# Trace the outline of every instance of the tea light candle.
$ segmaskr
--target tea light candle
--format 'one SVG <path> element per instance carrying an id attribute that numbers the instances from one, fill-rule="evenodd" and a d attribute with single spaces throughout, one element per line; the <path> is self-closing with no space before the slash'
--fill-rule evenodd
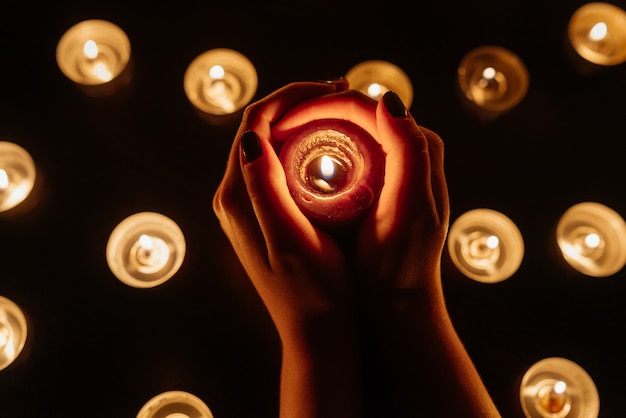
<path id="1" fill-rule="evenodd" d="M 0 212 L 4 212 L 15 207 L 25 200 L 31 192 L 35 183 L 36 174 L 36 170 L 34 162 L 29 153 L 19 145 L 10 142 L 0 141 Z"/>
<path id="2" fill-rule="evenodd" d="M 361 92 L 378 101 L 387 91 L 393 90 L 399 96 L 407 108 L 410 108 L 413 98 L 413 87 L 410 79 L 406 73 L 399 67 L 391 62 L 380 60 L 368 60 L 360 63 L 349 69 L 345 76 L 346 79 L 349 83 L 350 88 Z"/>
<path id="3" fill-rule="evenodd" d="M 195 58 L 188 67 L 184 76 L 184 90 L 191 103 L 200 110 L 209 115 L 227 115 L 239 111 L 250 102 L 256 92 L 258 81 L 256 69 L 250 60 L 242 54 L 231 49 L 219 48 L 207 51 Z"/>
<path id="4" fill-rule="evenodd" d="M 119 280 L 132 287 L 143 288 L 153 287 L 163 283 L 171 278 L 178 270 L 182 264 L 186 249 L 186 243 L 182 232 L 176 223 L 163 215 L 152 212 L 142 212 L 132 215 L 124 220 L 113 230 L 107 243 L 106 254 L 108 264 L 111 270 Z"/>
<path id="5" fill-rule="evenodd" d="M 213 414 L 207 405 L 198 397 L 188 392 L 182 391 L 168 391 L 160 394 L 149 400 L 140 410 L 136 418 L 213 418 Z"/>
<path id="6" fill-rule="evenodd" d="M 130 59 L 131 49 L 129 39 L 123 30 L 113 23 L 103 20 L 93 19 L 83 21 L 73 26 L 63 34 L 57 45 L 56 55 L 57 63 L 62 72 L 71 80 L 78 84 L 89 86 L 107 84 L 117 77 L 126 69 Z"/>
<path id="7" fill-rule="evenodd" d="M 466 212 L 456 219 L 449 230 L 447 246 L 452 261 L 459 271 L 466 276 L 474 280 L 485 283 L 496 283 L 507 279 L 515 273 L 521 264 L 524 253 L 524 243 L 520 231 L 510 218 L 499 212 L 489 209 L 475 209 Z"/>
<path id="8" fill-rule="evenodd" d="M 597 418 L 599 411 L 599 398 L 596 386 L 587 372 L 577 364 L 568 359 L 557 357 L 552 357 L 541 360 L 530 367 L 523 376 L 520 388 L 520 399 L 524 414 L 528 418 Z"/>
<path id="9" fill-rule="evenodd" d="M 486 119 L 492 119 L 508 111 L 517 105 L 526 95 L 529 85 L 529 77 L 527 69 L 519 57 L 507 49 L 496 46 L 482 46 L 471 51 L 464 56 L 459 65 L 457 72 L 458 84 L 465 104 L 475 113 L 479 116 Z"/>
<path id="10" fill-rule="evenodd" d="M 5 297 L 0 296 L 0 371 L 12 364 L 22 351 L 25 345 L 27 336 L 27 322 L 24 314 L 17 304 Z"/>
<path id="11" fill-rule="evenodd" d="M 383 184 L 385 160 L 381 145 L 364 129 L 348 121 L 331 119 L 313 120 L 300 127 L 284 141 L 279 156 L 285 170 L 287 183 L 292 196 L 304 214 L 312 221 L 321 226 L 336 227 L 346 225 L 360 216 L 372 205 L 379 195 Z"/>
<path id="12" fill-rule="evenodd" d="M 604 205 L 594 202 L 582 202 L 571 207 L 563 213 L 557 225 L 556 234 L 557 244 L 565 261 L 579 272 L 592 277 L 607 277 L 620 271 L 626 263 L 626 224 L 622 217 L 614 210 Z"/>
<path id="13" fill-rule="evenodd" d="M 626 11 L 612 4 L 597 2 L 592 2 L 578 8 L 571 17 L 568 26 L 568 38 L 575 51 L 584 59 L 594 64 L 604 66 L 613 66 L 626 62 Z"/>

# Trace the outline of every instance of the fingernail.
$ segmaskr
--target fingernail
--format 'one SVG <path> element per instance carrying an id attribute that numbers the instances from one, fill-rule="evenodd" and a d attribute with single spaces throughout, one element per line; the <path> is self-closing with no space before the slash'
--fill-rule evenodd
<path id="1" fill-rule="evenodd" d="M 383 101 L 384 105 L 388 112 L 392 117 L 397 118 L 407 117 L 407 110 L 403 103 L 396 93 L 392 91 L 387 91 L 383 97 Z"/>
<path id="2" fill-rule="evenodd" d="M 241 147 L 243 155 L 245 162 L 250 163 L 257 159 L 262 155 L 263 151 L 260 139 L 257 134 L 253 131 L 247 131 L 243 133 L 241 140 Z"/>
<path id="3" fill-rule="evenodd" d="M 318 80 L 315 82 L 322 84 L 331 84 L 342 83 L 346 82 L 346 79 L 343 77 L 338 77 L 338 78 L 326 80 Z"/>

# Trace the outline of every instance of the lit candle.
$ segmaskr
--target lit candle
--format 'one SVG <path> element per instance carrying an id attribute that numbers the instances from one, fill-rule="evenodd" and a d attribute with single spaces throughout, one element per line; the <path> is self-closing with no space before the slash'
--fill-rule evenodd
<path id="1" fill-rule="evenodd" d="M 119 280 L 132 287 L 143 288 L 153 287 L 163 283 L 171 278 L 178 270 L 182 264 L 186 249 L 186 244 L 182 231 L 172 220 L 160 214 L 152 212 L 141 212 L 127 218 L 117 225 L 111 234 L 106 249 L 107 262 L 111 270 Z"/>
<path id="2" fill-rule="evenodd" d="M 529 84 L 528 72 L 521 59 L 512 52 L 504 48 L 496 46 L 482 46 L 471 51 L 463 57 L 457 71 L 458 85 L 462 94 L 463 101 L 474 113 L 485 119 L 492 119 L 501 115 L 516 106 L 526 95 Z"/>
<path id="3" fill-rule="evenodd" d="M 293 198 L 304 214 L 319 225 L 336 227 L 346 225 L 361 216 L 378 199 L 383 183 L 385 158 L 380 144 L 364 129 L 348 121 L 331 119 L 313 120 L 302 126 L 284 140 L 279 141 L 282 145 L 279 156 L 285 170 L 287 183 Z"/>
<path id="4" fill-rule="evenodd" d="M 188 66 L 184 76 L 184 90 L 191 103 L 199 110 L 209 115 L 227 115 L 232 114 L 240 110 L 250 102 L 256 92 L 258 80 L 255 67 L 247 57 L 236 51 L 229 49 L 220 48 L 207 51 L 196 57 Z"/>
<path id="5" fill-rule="evenodd" d="M 24 314 L 20 308 L 12 301 L 4 297 L 0 296 L 0 370 L 4 369 L 14 362 L 22 351 L 25 345 L 27 336 L 27 322 Z"/>
<path id="6" fill-rule="evenodd" d="M 523 411 L 527 418 L 597 418 L 599 410 L 599 398 L 596 386 L 587 372 L 577 364 L 568 359 L 557 357 L 550 357 L 537 362 L 530 367 L 523 376 L 520 387 L 520 399 Z"/>
<path id="7" fill-rule="evenodd" d="M 32 190 L 35 183 L 36 173 L 35 163 L 28 152 L 18 145 L 10 142 L 0 141 L 0 212 L 4 212 L 15 207 L 24 201 L 28 197 Z"/>
<path id="8" fill-rule="evenodd" d="M 390 62 L 379 60 L 368 60 L 360 63 L 349 69 L 345 76 L 346 79 L 349 83 L 350 88 L 361 92 L 376 100 L 380 99 L 387 91 L 392 90 L 399 96 L 407 108 L 410 108 L 413 98 L 413 87 L 410 79 L 406 73 L 398 66 Z"/>
<path id="9" fill-rule="evenodd" d="M 596 202 L 583 202 L 573 206 L 563 213 L 557 225 L 556 234 L 557 244 L 565 261 L 579 272 L 592 277 L 607 277 L 620 271 L 626 263 L 626 224 L 621 216 L 611 208 Z"/>
<path id="10" fill-rule="evenodd" d="M 519 230 L 512 220 L 501 213 L 490 209 L 474 209 L 463 214 L 455 220 L 449 231 L 447 247 L 452 261 L 459 271 L 466 276 L 474 280 L 485 283 L 495 283 L 507 279 L 516 272 L 521 264 L 524 253 L 524 244 L 522 236 Z"/>
<path id="11" fill-rule="evenodd" d="M 626 11 L 612 4 L 597 2 L 591 2 L 577 9 L 571 17 L 568 26 L 568 37 L 571 45 L 578 54 L 588 62 L 602 66 L 612 66 L 626 62 Z"/>
<path id="12" fill-rule="evenodd" d="M 141 409 L 135 418 L 213 418 L 214 416 L 208 406 L 198 397 L 188 392 L 182 391 L 168 391 L 160 394 L 149 400 Z"/>
<path id="13" fill-rule="evenodd" d="M 64 33 L 58 43 L 56 53 L 57 64 L 63 73 L 71 80 L 78 84 L 86 86 L 93 86 L 107 84 L 120 75 L 127 67 L 130 60 L 131 49 L 129 40 L 124 31 L 113 23 L 103 20 L 94 19 L 83 21 L 73 26 Z"/>

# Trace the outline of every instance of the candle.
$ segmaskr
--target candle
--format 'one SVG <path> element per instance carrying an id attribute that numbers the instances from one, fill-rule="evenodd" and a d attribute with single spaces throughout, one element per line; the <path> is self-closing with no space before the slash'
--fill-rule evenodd
<path id="1" fill-rule="evenodd" d="M 524 253 L 524 244 L 522 235 L 517 227 L 510 218 L 499 212 L 489 209 L 475 209 L 466 212 L 456 219 L 449 230 L 447 246 L 452 261 L 458 270 L 467 277 L 483 283 L 496 283 L 507 279 L 515 273 L 521 264 Z"/>
<path id="2" fill-rule="evenodd" d="M 361 216 L 375 201 L 379 196 L 383 183 L 385 158 L 381 145 L 364 129 L 353 123 L 343 120 L 323 119 L 310 122 L 300 127 L 282 142 L 282 146 L 279 156 L 285 170 L 288 187 L 296 203 L 309 219 L 321 226 L 336 227 L 346 225 Z"/>
<path id="3" fill-rule="evenodd" d="M 577 364 L 570 360 L 558 357 L 552 357 L 543 359 L 535 363 L 525 372 L 520 385 L 520 399 L 523 411 L 527 418 L 597 418 L 599 410 L 599 398 L 596 386 L 587 372 Z"/>
<path id="4" fill-rule="evenodd" d="M 186 249 L 186 243 L 182 232 L 176 223 L 163 215 L 152 212 L 141 212 L 124 219 L 112 232 L 108 241 L 106 251 L 107 262 L 111 270 L 119 280 L 132 287 L 143 288 L 153 287 L 163 283 L 171 278 L 178 270 L 182 264 Z"/>
<path id="5" fill-rule="evenodd" d="M 594 202 L 582 202 L 571 207 L 563 213 L 557 224 L 556 235 L 557 244 L 564 259 L 571 267 L 583 274 L 594 277 L 605 277 L 610 276 L 620 271 L 626 263 L 626 224 L 622 217 L 614 210 L 602 204 Z"/>
<path id="6" fill-rule="evenodd" d="M 603 66 L 613 66 L 626 62 L 626 11 L 612 4 L 597 2 L 591 2 L 577 9 L 570 18 L 568 26 L 568 38 L 571 45 L 580 57 L 593 64 Z"/>
<path id="7" fill-rule="evenodd" d="M 504 48 L 496 46 L 483 46 L 472 50 L 463 57 L 457 70 L 457 79 L 463 102 L 471 111 L 481 118 L 489 120 L 497 117 L 514 108 L 526 95 L 529 85 L 529 78 L 527 69 L 519 57 L 512 52 Z"/>
<path id="8" fill-rule="evenodd" d="M 0 370 L 3 370 L 15 361 L 22 351 L 25 345 L 27 336 L 27 322 L 24 314 L 17 304 L 5 297 L 0 296 Z"/>
<path id="9" fill-rule="evenodd" d="M 199 110 L 208 115 L 215 115 L 220 116 L 232 114 L 240 110 L 250 102 L 256 92 L 258 81 L 255 67 L 247 57 L 236 51 L 229 49 L 219 48 L 207 51 L 196 57 L 189 65 L 184 76 L 184 90 L 189 100 Z"/>
<path id="10" fill-rule="evenodd" d="M 183 391 L 168 391 L 160 394 L 149 400 L 140 410 L 136 418 L 213 418 L 213 414 L 207 405 L 198 397 L 190 393 Z"/>
<path id="11" fill-rule="evenodd" d="M 10 142 L 0 141 L 0 212 L 5 212 L 15 207 L 24 201 L 30 194 L 35 183 L 36 174 L 36 170 L 34 162 L 29 153 L 20 146 Z"/>
<path id="12" fill-rule="evenodd" d="M 123 30 L 113 23 L 103 20 L 93 19 L 83 21 L 73 26 L 65 32 L 58 42 L 56 53 L 57 64 L 64 75 L 77 84 L 85 86 L 97 86 L 109 83 L 121 75 L 128 66 L 130 60 L 131 50 L 129 39 Z"/>
<path id="13" fill-rule="evenodd" d="M 406 73 L 398 66 L 390 62 L 379 60 L 368 60 L 360 63 L 349 69 L 345 76 L 346 79 L 349 83 L 350 88 L 361 92 L 376 100 L 380 99 L 387 91 L 392 90 L 399 96 L 407 108 L 410 108 L 413 98 L 413 87 L 410 79 Z"/>

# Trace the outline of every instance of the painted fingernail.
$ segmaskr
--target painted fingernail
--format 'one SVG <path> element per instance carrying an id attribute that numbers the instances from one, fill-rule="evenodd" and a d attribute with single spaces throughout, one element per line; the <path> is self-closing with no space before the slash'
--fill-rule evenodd
<path id="1" fill-rule="evenodd" d="M 328 84 L 345 83 L 346 81 L 347 80 L 343 77 L 338 77 L 338 78 L 326 80 L 318 80 L 315 82 L 322 84 Z"/>
<path id="2" fill-rule="evenodd" d="M 392 91 L 389 91 L 384 94 L 383 99 L 382 99 L 385 107 L 390 115 L 395 118 L 407 117 L 407 110 L 403 103 L 396 93 Z"/>
<path id="3" fill-rule="evenodd" d="M 257 159 L 262 155 L 263 151 L 260 139 L 257 134 L 253 131 L 247 131 L 243 133 L 241 140 L 241 147 L 243 155 L 245 162 L 250 163 Z"/>

